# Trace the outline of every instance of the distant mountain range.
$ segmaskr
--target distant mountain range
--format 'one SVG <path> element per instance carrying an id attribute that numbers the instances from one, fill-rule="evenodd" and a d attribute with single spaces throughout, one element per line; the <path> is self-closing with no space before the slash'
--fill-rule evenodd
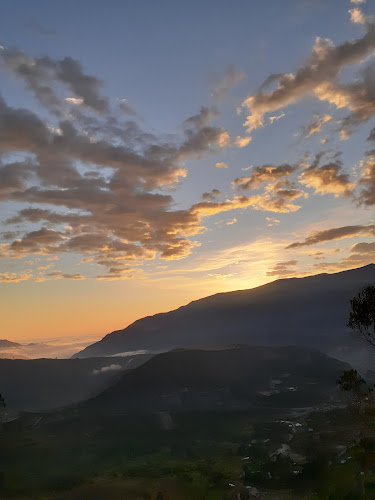
<path id="1" fill-rule="evenodd" d="M 355 337 L 346 325 L 350 308 L 350 300 L 366 284 L 375 283 L 375 264 L 334 274 L 323 274 L 302 278 L 281 279 L 253 289 L 218 294 L 198 300 L 171 312 L 159 314 L 138 320 L 126 328 L 109 334 L 99 341 L 78 352 L 74 357 L 85 358 L 93 356 L 109 356 L 124 352 L 142 349 L 151 352 L 163 352 L 171 349 L 207 346 L 221 346 L 241 344 L 272 346 L 301 345 L 315 348 L 363 369 L 375 367 L 370 349 Z"/>
<path id="2" fill-rule="evenodd" d="M 115 382 L 122 371 L 139 366 L 143 362 L 151 358 L 151 354 L 116 358 L 62 359 L 37 359 L 33 360 L 7 359 L 0 359 L 0 392 L 4 398 L 7 406 L 7 410 L 28 411 L 42 411 L 56 408 L 78 402 L 96 395 Z"/>
<path id="3" fill-rule="evenodd" d="M 13 348 L 15 347 L 19 347 L 21 344 L 4 339 L 0 339 L 0 350 Z"/>
<path id="4" fill-rule="evenodd" d="M 118 381 L 98 396 L 78 405 L 77 409 L 92 414 L 113 414 L 133 412 L 137 413 L 241 409 L 306 407 L 327 402 L 338 395 L 336 380 L 343 371 L 349 368 L 348 364 L 329 357 L 316 350 L 300 347 L 246 347 L 211 351 L 203 350 L 177 350 L 157 355 L 137 368 L 124 373 Z"/>

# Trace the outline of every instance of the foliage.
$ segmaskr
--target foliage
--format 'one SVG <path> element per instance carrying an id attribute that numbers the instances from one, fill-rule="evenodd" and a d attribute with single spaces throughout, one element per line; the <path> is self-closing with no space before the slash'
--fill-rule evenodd
<path id="1" fill-rule="evenodd" d="M 348 326 L 355 331 L 361 337 L 373 346 L 375 347 L 375 286 L 368 285 L 364 287 L 359 294 L 350 301 L 351 307 L 351 311 L 349 317 Z"/>
<path id="2" fill-rule="evenodd" d="M 351 394 L 350 402 L 348 407 L 352 413 L 359 417 L 362 422 L 372 427 L 375 427 L 375 401 L 374 386 L 369 386 L 356 370 L 352 369 L 344 372 L 337 381 L 342 390 Z M 348 326 L 358 335 L 372 346 L 375 347 L 375 286 L 367 285 L 361 290 L 359 294 L 350 301 L 351 307 L 348 322 Z"/>
<path id="3" fill-rule="evenodd" d="M 341 388 L 342 390 L 347 392 L 352 391 L 355 393 L 360 393 L 364 385 L 366 385 L 366 381 L 358 374 L 357 370 L 352 369 L 350 370 L 344 371 L 342 375 L 338 379 L 337 383 Z"/>

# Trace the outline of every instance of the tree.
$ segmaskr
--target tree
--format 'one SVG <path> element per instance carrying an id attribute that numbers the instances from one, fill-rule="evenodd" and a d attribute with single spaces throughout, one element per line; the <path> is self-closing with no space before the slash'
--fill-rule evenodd
<path id="1" fill-rule="evenodd" d="M 342 390 L 351 394 L 351 399 L 349 405 L 351 412 L 358 416 L 366 425 L 375 426 L 375 397 L 374 386 L 369 386 L 356 370 L 352 369 L 344 372 L 337 381 Z M 375 286 L 368 285 L 363 287 L 359 294 L 350 301 L 351 307 L 348 322 L 348 326 L 361 338 L 367 342 L 373 347 L 375 347 Z"/>
<path id="2" fill-rule="evenodd" d="M 0 408 L 4 408 L 6 406 L 5 401 L 1 394 L 0 395 Z"/>
<path id="3" fill-rule="evenodd" d="M 349 315 L 348 326 L 358 334 L 362 338 L 375 348 L 375 286 L 368 285 L 364 287 L 359 294 L 350 301 L 351 307 L 351 311 Z"/>

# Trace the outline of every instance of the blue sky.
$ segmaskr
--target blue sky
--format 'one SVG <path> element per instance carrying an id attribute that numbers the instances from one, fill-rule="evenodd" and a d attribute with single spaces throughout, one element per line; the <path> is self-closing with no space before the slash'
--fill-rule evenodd
<path id="1" fill-rule="evenodd" d="M 0 70 L 2 103 L 0 107 L 0 200 L 1 206 L 0 289 L 6 309 L 6 336 L 12 338 L 99 334 L 124 326 L 138 317 L 176 307 L 190 300 L 216 292 L 256 286 L 276 278 L 337 271 L 374 262 L 375 250 L 374 237 L 375 171 L 371 133 L 375 125 L 374 66 L 375 42 L 374 5 L 360 0 L 157 2 L 98 1 L 30 2 L 16 0 L 8 4 L 0 21 Z"/>

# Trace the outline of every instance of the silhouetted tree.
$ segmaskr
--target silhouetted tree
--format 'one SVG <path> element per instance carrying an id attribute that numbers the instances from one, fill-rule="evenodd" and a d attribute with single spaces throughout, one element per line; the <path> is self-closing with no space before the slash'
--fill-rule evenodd
<path id="1" fill-rule="evenodd" d="M 337 381 L 342 390 L 351 394 L 351 399 L 349 405 L 349 409 L 363 421 L 366 425 L 375 426 L 375 399 L 374 386 L 369 386 L 356 370 L 352 369 L 344 372 Z M 375 286 L 367 285 L 361 290 L 359 294 L 350 301 L 351 307 L 348 322 L 348 326 L 361 338 L 375 348 Z"/>
<path id="2" fill-rule="evenodd" d="M 5 401 L 1 394 L 0 395 L 0 408 L 4 408 L 6 406 Z"/>
<path id="3" fill-rule="evenodd" d="M 371 345 L 375 348 L 375 286 L 368 285 L 364 287 L 359 294 L 350 301 L 351 305 L 351 310 L 349 317 L 348 326 Z"/>

